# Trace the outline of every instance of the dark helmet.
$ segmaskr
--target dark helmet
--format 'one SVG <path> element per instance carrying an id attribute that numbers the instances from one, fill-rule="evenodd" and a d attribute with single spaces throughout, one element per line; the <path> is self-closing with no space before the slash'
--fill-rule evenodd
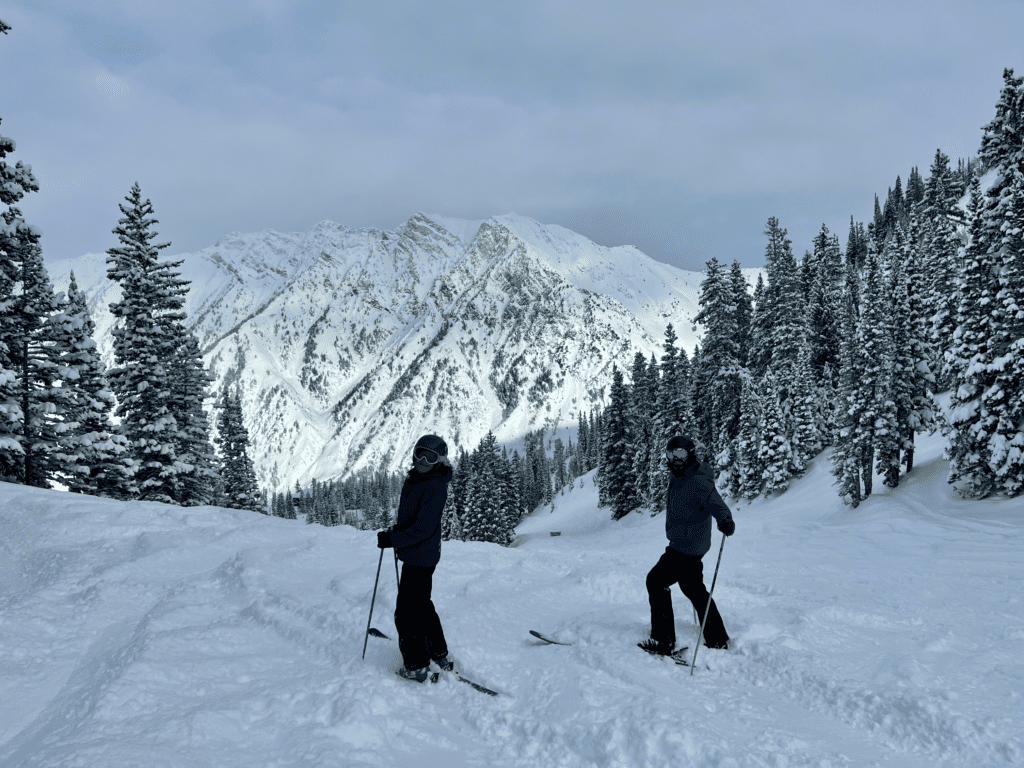
<path id="1" fill-rule="evenodd" d="M 665 450 L 668 452 L 681 448 L 685 449 L 692 455 L 695 450 L 695 443 L 688 437 L 681 435 L 674 435 L 668 442 Z"/>
<path id="2" fill-rule="evenodd" d="M 428 434 L 420 437 L 416 444 L 415 448 L 426 448 L 442 457 L 446 457 L 448 453 L 447 445 L 443 439 L 435 435 Z"/>

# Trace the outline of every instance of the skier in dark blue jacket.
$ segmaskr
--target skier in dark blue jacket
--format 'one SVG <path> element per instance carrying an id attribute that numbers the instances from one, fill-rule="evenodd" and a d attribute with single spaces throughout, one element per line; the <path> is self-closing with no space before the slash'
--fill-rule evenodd
<path id="1" fill-rule="evenodd" d="M 445 441 L 434 435 L 425 435 L 418 440 L 413 451 L 413 465 L 402 488 L 395 524 L 392 530 L 378 532 L 378 547 L 394 547 L 397 557 L 403 562 L 394 618 L 404 663 L 398 674 L 407 679 L 423 683 L 428 676 L 431 660 L 442 670 L 453 669 L 441 623 L 431 599 L 432 577 L 440 558 L 442 513 L 447 497 L 452 471 Z"/>
<path id="2" fill-rule="evenodd" d="M 666 447 L 666 459 L 672 476 L 666 496 L 666 533 L 669 543 L 664 553 L 647 577 L 646 582 L 652 614 L 650 639 L 638 644 L 646 651 L 662 655 L 671 655 L 676 641 L 670 586 L 677 583 L 700 617 L 708 610 L 703 642 L 710 648 L 727 648 L 729 638 L 714 600 L 708 608 L 709 594 L 703 583 L 702 558 L 711 547 L 711 518 L 716 519 L 718 528 L 726 537 L 735 533 L 735 523 L 729 510 L 716 488 L 710 470 L 697 459 L 694 442 L 688 437 L 677 435 L 670 439 Z"/>

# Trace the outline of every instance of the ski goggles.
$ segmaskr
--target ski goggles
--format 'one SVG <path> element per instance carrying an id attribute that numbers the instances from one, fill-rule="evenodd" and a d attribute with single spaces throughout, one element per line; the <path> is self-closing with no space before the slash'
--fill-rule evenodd
<path id="1" fill-rule="evenodd" d="M 429 465 L 435 465 L 440 459 L 440 455 L 436 452 L 423 446 L 419 446 L 414 449 L 414 460 L 421 461 Z"/>
<path id="2" fill-rule="evenodd" d="M 689 451 L 685 448 L 677 448 L 675 449 L 666 451 L 666 457 L 669 459 L 674 459 L 684 460 L 688 457 Z"/>

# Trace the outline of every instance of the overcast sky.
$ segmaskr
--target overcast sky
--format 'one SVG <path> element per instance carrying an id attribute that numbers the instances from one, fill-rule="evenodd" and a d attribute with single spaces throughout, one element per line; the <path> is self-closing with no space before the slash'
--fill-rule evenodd
<path id="1" fill-rule="evenodd" d="M 167 2 L 0 0 L 0 17 L 14 29 L 0 41 L 0 133 L 16 140 L 17 150 L 8 160 L 30 163 L 42 189 L 20 204 L 27 220 L 41 228 L 46 258 L 66 258 L 111 247 L 120 203 L 135 180 L 153 203 L 168 255 L 199 250 L 231 231 L 304 231 L 325 218 L 348 226 L 394 229 L 418 211 L 471 219 L 512 212 L 574 229 L 605 245 L 632 244 L 662 262 L 699 270 L 707 259 L 762 266 L 767 218 L 775 215 L 789 232 L 799 259 L 824 222 L 845 246 L 850 218 L 869 221 L 874 200 L 916 165 L 924 176 L 938 147 L 956 160 L 976 154 L 983 125 L 993 118 L 1005 66 L 1024 74 L 1024 1 L 1012 0 L 848 2 L 607 2 L 600 0 L 487 1 L 321 0 L 178 0 Z"/>

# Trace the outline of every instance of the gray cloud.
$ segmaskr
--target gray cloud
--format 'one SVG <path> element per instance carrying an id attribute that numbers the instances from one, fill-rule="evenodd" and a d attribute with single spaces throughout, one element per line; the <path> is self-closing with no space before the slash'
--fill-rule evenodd
<path id="1" fill-rule="evenodd" d="M 57 259 L 110 247 L 119 203 L 135 179 L 155 205 L 161 234 L 177 253 L 202 248 L 229 231 L 306 229 L 325 217 L 350 226 L 395 227 L 418 209 L 473 219 L 511 211 L 571 227 L 606 245 L 629 243 L 676 266 L 699 269 L 710 256 L 751 266 L 762 264 L 765 220 L 777 215 L 801 255 L 823 222 L 845 242 L 850 216 L 866 221 L 874 199 L 917 164 L 924 174 L 937 147 L 956 158 L 973 155 L 994 109 L 1004 66 L 1024 69 L 1024 5 L 1016 2 L 756 3 L 554 1 L 530 2 L 360 3 L 192 0 L 173 4 L 32 1 L 2 12 L 14 30 L 0 41 L 0 67 L 8 74 L 0 107 L 4 133 L 18 140 L 16 159 L 32 164 L 42 189 L 21 207 L 42 230 L 45 253 Z"/>

